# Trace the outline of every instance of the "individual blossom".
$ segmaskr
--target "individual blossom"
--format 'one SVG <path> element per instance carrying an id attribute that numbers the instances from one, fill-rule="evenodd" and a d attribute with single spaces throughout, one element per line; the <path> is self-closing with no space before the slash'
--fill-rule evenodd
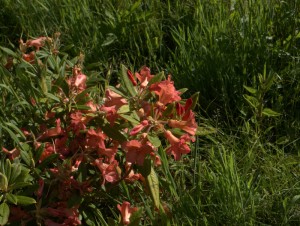
<path id="1" fill-rule="evenodd" d="M 82 73 L 80 68 L 78 67 L 74 67 L 73 70 L 73 76 L 67 80 L 67 82 L 71 89 L 72 90 L 78 93 L 79 93 L 86 89 L 86 82 L 87 78 L 85 74 Z"/>
<path id="2" fill-rule="evenodd" d="M 143 120 L 140 124 L 136 126 L 130 131 L 130 135 L 133 136 L 137 134 L 149 125 L 149 124 L 148 120 Z"/>
<path id="3" fill-rule="evenodd" d="M 117 108 L 115 109 L 119 109 L 122 106 L 126 104 L 127 104 L 127 102 L 125 98 L 109 89 L 107 89 L 105 93 L 105 101 L 104 105 L 107 107 L 115 106 Z"/>
<path id="4" fill-rule="evenodd" d="M 154 147 L 150 142 L 145 139 L 142 139 L 142 141 L 136 140 L 131 140 L 126 142 L 122 145 L 123 147 L 126 151 L 126 161 L 130 163 L 135 163 L 139 165 L 143 165 L 145 159 L 147 155 L 154 151 Z"/>
<path id="5" fill-rule="evenodd" d="M 176 90 L 174 86 L 174 82 L 172 81 L 170 76 L 168 76 L 168 79 L 157 83 L 152 84 L 149 88 L 149 90 L 154 92 L 159 98 L 159 102 L 160 102 L 164 105 L 166 105 L 173 102 L 181 100 L 180 93 L 180 92 Z"/>
<path id="6" fill-rule="evenodd" d="M 77 136 L 79 133 L 79 132 L 86 129 L 86 125 L 90 119 L 90 118 L 83 115 L 82 112 L 78 111 L 77 111 L 70 114 L 71 121 L 70 126 L 71 128 Z"/>
<path id="7" fill-rule="evenodd" d="M 60 135 L 64 132 L 63 131 L 61 127 L 61 122 L 59 118 L 57 119 L 56 120 L 56 127 L 48 129 L 41 135 L 40 139 L 44 139 Z"/>
<path id="8" fill-rule="evenodd" d="M 26 42 L 26 46 L 29 47 L 35 47 L 37 52 L 38 51 L 39 51 L 40 48 L 44 46 L 45 42 L 47 39 L 47 37 L 40 37 L 36 39 L 31 39 Z"/>
<path id="9" fill-rule="evenodd" d="M 171 146 L 167 149 L 167 154 L 172 155 L 176 161 L 180 160 L 182 154 L 187 154 L 190 152 L 190 148 L 187 142 L 192 141 L 190 140 L 194 141 L 192 137 L 191 137 L 187 134 L 182 135 L 180 138 L 177 138 L 177 137 L 173 135 L 171 131 L 167 130 L 164 134 Z"/>
<path id="10" fill-rule="evenodd" d="M 32 64 L 34 63 L 35 57 L 35 53 L 36 52 L 32 51 L 31 52 L 27 54 L 25 53 L 22 54 L 22 58 L 26 61 Z"/>
<path id="11" fill-rule="evenodd" d="M 99 129 L 95 130 L 91 128 L 91 129 L 88 130 L 86 134 L 86 145 L 87 149 L 95 149 L 93 150 L 101 149 L 105 149 L 105 143 L 106 136 L 102 131 L 102 130 L 98 128 Z"/>
<path id="12" fill-rule="evenodd" d="M 125 182 L 129 183 L 133 183 L 133 182 L 138 180 L 142 180 L 143 176 L 141 174 L 137 173 L 136 174 L 132 168 L 132 163 L 126 162 L 125 165 L 125 172 L 127 176 L 124 178 Z"/>
<path id="13" fill-rule="evenodd" d="M 121 213 L 122 219 L 123 226 L 124 225 L 128 225 L 130 222 L 130 218 L 132 214 L 138 210 L 138 208 L 136 207 L 130 207 L 130 203 L 126 201 L 125 201 L 121 204 L 123 205 L 118 204 L 117 207 Z"/>
<path id="14" fill-rule="evenodd" d="M 168 125 L 173 128 L 179 128 L 185 131 L 191 135 L 193 136 L 196 134 L 197 128 L 198 127 L 195 118 L 195 116 L 192 110 L 188 110 L 184 115 L 181 120 L 177 120 L 171 119 L 168 121 Z"/>
<path id="15" fill-rule="evenodd" d="M 46 142 L 45 145 L 45 147 L 40 157 L 39 162 L 45 161 L 43 160 L 45 159 L 51 155 L 56 153 L 55 151 L 55 147 L 53 146 L 54 145 L 48 142 Z M 38 148 L 41 144 L 39 143 L 35 146 L 38 146 L 35 148 Z"/>
<path id="16" fill-rule="evenodd" d="M 143 88 L 145 88 L 148 84 L 150 80 L 155 76 L 151 75 L 150 69 L 148 67 L 144 66 L 140 71 L 139 73 L 137 72 L 136 71 L 135 75 L 138 79 L 140 83 L 140 87 Z"/>
<path id="17" fill-rule="evenodd" d="M 103 178 L 102 186 L 103 185 L 107 182 L 105 181 L 112 183 L 117 182 L 119 179 L 119 175 L 117 171 L 118 164 L 119 163 L 115 160 L 108 164 L 103 162 L 103 159 L 99 158 L 101 159 L 96 159 L 94 163 L 98 167 L 102 174 Z"/>
<path id="18" fill-rule="evenodd" d="M 100 109 L 100 111 L 104 112 L 107 115 L 105 115 L 107 120 L 109 121 L 112 126 L 113 126 L 115 122 L 119 116 L 117 112 L 116 106 L 112 106 L 108 107 L 104 106 L 101 106 Z"/>
<path id="19" fill-rule="evenodd" d="M 10 151 L 3 147 L 2 148 L 2 152 L 6 154 L 7 156 L 8 154 L 9 159 L 13 160 L 18 157 L 20 156 L 20 150 L 16 148 L 15 148 L 11 150 Z"/>

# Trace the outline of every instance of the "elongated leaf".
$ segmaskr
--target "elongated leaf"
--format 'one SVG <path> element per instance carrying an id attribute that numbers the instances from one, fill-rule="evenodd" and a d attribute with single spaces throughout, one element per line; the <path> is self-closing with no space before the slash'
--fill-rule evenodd
<path id="1" fill-rule="evenodd" d="M 51 93 L 45 93 L 46 96 L 50 99 L 54 100 L 56 102 L 60 102 L 60 99 Z"/>
<path id="2" fill-rule="evenodd" d="M 157 175 L 153 167 L 151 165 L 151 170 L 149 175 L 146 178 L 146 182 L 150 192 L 150 194 L 156 208 L 159 209 L 160 205 L 159 188 L 159 183 Z"/>
<path id="3" fill-rule="evenodd" d="M 102 130 L 103 130 L 105 134 L 111 138 L 120 142 L 123 142 L 127 140 L 127 138 L 122 134 L 118 128 L 114 127 L 113 127 L 109 124 L 103 124 L 101 125 L 100 126 Z"/>
<path id="4" fill-rule="evenodd" d="M 157 148 L 161 146 L 161 142 L 158 136 L 151 134 L 152 135 L 148 134 L 147 133 L 147 137 L 150 142 L 153 146 Z"/>
<path id="5" fill-rule="evenodd" d="M 8 190 L 20 189 L 21 188 L 26 187 L 31 185 L 31 183 L 27 182 L 17 182 L 11 185 L 9 185 Z"/>
<path id="6" fill-rule="evenodd" d="M 16 163 L 13 163 L 12 166 L 11 174 L 9 182 L 9 184 L 13 184 L 17 178 L 18 178 L 21 173 L 22 169 L 21 170 L 21 165 Z"/>
<path id="7" fill-rule="evenodd" d="M 149 81 L 148 86 L 150 86 L 150 85 L 161 81 L 165 76 L 163 71 L 161 72 L 156 75 Z"/>
<path id="8" fill-rule="evenodd" d="M 243 85 L 243 86 L 248 92 L 252 94 L 256 94 L 257 93 L 257 89 Z"/>
<path id="9" fill-rule="evenodd" d="M 19 57 L 15 52 L 5 47 L 0 47 L 0 49 L 9 55 L 14 57 L 17 58 Z"/>
<path id="10" fill-rule="evenodd" d="M 188 89 L 189 88 L 181 88 L 183 89 L 179 89 L 178 92 L 181 94 L 185 93 Z"/>
<path id="11" fill-rule="evenodd" d="M 132 83 L 128 77 L 127 72 L 128 69 L 123 65 L 121 65 L 121 79 L 123 83 L 125 86 L 125 87 L 131 96 L 136 96 L 137 94 L 137 92 L 134 87 Z"/>
<path id="12" fill-rule="evenodd" d="M 281 115 L 280 113 L 276 112 L 269 108 L 264 108 L 262 112 L 263 115 L 270 117 L 277 117 Z"/>
<path id="13" fill-rule="evenodd" d="M 117 113 L 119 114 L 123 114 L 126 113 L 130 111 L 129 105 L 123 105 L 118 109 Z"/>
<path id="14" fill-rule="evenodd" d="M 4 174 L 6 175 L 8 182 L 9 182 L 11 174 L 12 169 L 10 160 L 8 159 L 7 158 L 4 164 Z"/>
<path id="15" fill-rule="evenodd" d="M 36 203 L 36 200 L 30 197 L 18 195 L 15 195 L 15 196 L 17 200 L 17 204 L 20 205 L 28 205 Z"/>
<path id="16" fill-rule="evenodd" d="M 198 92 L 194 93 L 191 97 L 192 101 L 191 109 L 194 110 L 198 102 L 200 92 Z"/>
<path id="17" fill-rule="evenodd" d="M 20 142 L 18 138 L 12 130 L 7 127 L 3 125 L 2 126 L 2 127 L 10 136 L 14 141 L 14 142 L 19 143 Z"/>
<path id="18" fill-rule="evenodd" d="M 19 135 L 25 140 L 26 138 L 24 134 L 17 126 L 12 123 L 8 122 L 5 123 L 5 124 L 15 130 L 15 132 Z"/>
<path id="19" fill-rule="evenodd" d="M 7 193 L 6 195 L 6 199 L 12 204 L 17 205 L 17 197 L 14 195 L 10 193 Z"/>
<path id="20" fill-rule="evenodd" d="M 248 103 L 254 108 L 256 109 L 258 107 L 259 103 L 256 97 L 250 96 L 245 94 L 244 96 L 243 94 L 243 96 Z"/>
<path id="21" fill-rule="evenodd" d="M 0 191 L 6 191 L 8 186 L 8 181 L 6 175 L 5 175 L 2 173 L 0 173 Z"/>
<path id="22" fill-rule="evenodd" d="M 34 160 L 36 164 L 39 160 L 44 150 L 45 146 L 45 145 L 43 142 L 38 148 L 35 153 L 34 156 Z"/>
<path id="23" fill-rule="evenodd" d="M 5 225 L 8 221 L 8 219 L 10 212 L 9 206 L 5 203 L 2 203 L 0 206 L 0 225 Z"/>
<path id="24" fill-rule="evenodd" d="M 120 114 L 120 118 L 121 117 L 132 123 L 133 126 L 135 126 L 139 124 L 140 122 L 137 120 L 132 116 L 124 114 Z"/>

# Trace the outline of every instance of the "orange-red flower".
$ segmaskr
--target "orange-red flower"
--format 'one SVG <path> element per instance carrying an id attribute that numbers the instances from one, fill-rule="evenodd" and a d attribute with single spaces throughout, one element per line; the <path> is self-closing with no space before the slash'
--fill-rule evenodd
<path id="1" fill-rule="evenodd" d="M 180 92 L 176 90 L 174 86 L 174 82 L 172 81 L 170 76 L 168 76 L 168 79 L 157 83 L 152 84 L 149 88 L 150 91 L 154 91 L 155 94 L 159 96 L 159 102 L 160 102 L 165 105 L 169 103 L 170 103 L 181 100 L 180 93 Z"/>
<path id="2" fill-rule="evenodd" d="M 154 148 L 152 144 L 148 141 L 144 141 L 142 142 L 138 140 L 131 140 L 127 142 L 126 142 L 122 145 L 125 150 L 127 151 L 126 154 L 126 161 L 130 163 L 135 163 L 139 165 L 143 165 L 145 157 L 152 152 Z"/>
<path id="3" fill-rule="evenodd" d="M 167 150 L 167 152 L 169 155 L 173 155 L 174 159 L 177 161 L 181 159 L 181 155 L 184 154 L 186 154 L 190 152 L 190 147 L 186 143 L 193 139 L 187 134 L 182 135 L 180 138 L 177 138 L 177 137 L 173 135 L 171 131 L 167 130 L 164 134 L 167 139 L 171 145 Z"/>
<path id="4" fill-rule="evenodd" d="M 117 171 L 118 164 L 119 163 L 115 160 L 108 164 L 103 162 L 103 159 L 99 158 L 100 159 L 96 159 L 94 163 L 98 167 L 102 174 L 103 178 L 102 186 L 103 185 L 104 185 L 106 181 L 112 183 L 113 183 L 119 180 L 119 175 Z"/>
<path id="5" fill-rule="evenodd" d="M 106 97 L 104 105 L 107 107 L 116 106 L 116 109 L 118 109 L 122 106 L 126 104 L 127 104 L 127 102 L 125 98 L 109 89 L 107 89 L 105 93 L 105 99 Z"/>
<path id="6" fill-rule="evenodd" d="M 42 47 L 44 46 L 45 42 L 47 39 L 47 37 L 40 37 L 36 39 L 31 39 L 26 42 L 26 46 L 31 47 L 35 47 L 37 51 Z"/>
<path id="7" fill-rule="evenodd" d="M 140 132 L 141 131 L 146 127 L 150 124 L 149 123 L 148 120 L 144 120 L 141 122 L 142 123 L 136 126 L 131 130 L 130 135 L 133 136 Z"/>
<path id="8" fill-rule="evenodd" d="M 140 73 L 136 72 L 135 75 L 137 77 L 140 82 L 140 86 L 141 88 L 145 88 L 148 84 L 150 80 L 155 76 L 151 75 L 150 70 L 148 67 L 144 66 L 140 71 Z"/>
<path id="9" fill-rule="evenodd" d="M 130 207 L 130 203 L 125 201 L 120 206 L 118 203 L 117 207 L 121 213 L 122 219 L 122 221 L 124 225 L 128 225 L 130 222 L 130 218 L 132 214 L 133 213 L 137 211 L 139 209 L 136 207 Z"/>

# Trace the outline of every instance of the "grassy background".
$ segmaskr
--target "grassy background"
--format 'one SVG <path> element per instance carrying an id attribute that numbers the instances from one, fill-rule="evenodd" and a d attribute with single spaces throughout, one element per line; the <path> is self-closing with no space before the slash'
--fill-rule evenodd
<path id="1" fill-rule="evenodd" d="M 204 0 L 168 1 L 146 0 L 142 1 L 94 0 L 25 0 L 19 1 L 1 0 L 0 19 L 0 41 L 2 46 L 14 46 L 17 50 L 19 38 L 35 37 L 43 35 L 51 36 L 58 31 L 62 34 L 63 50 L 73 56 L 84 53 L 86 70 L 93 70 L 104 76 L 108 70 L 117 71 L 121 62 L 136 70 L 143 65 L 149 65 L 154 73 L 162 70 L 172 74 L 176 86 L 189 88 L 189 94 L 200 91 L 198 116 L 205 135 L 207 125 L 215 128 L 216 133 L 198 137 L 193 153 L 180 162 L 172 162 L 169 167 L 162 168 L 160 172 L 168 185 L 163 196 L 171 211 L 173 225 L 298 225 L 300 221 L 300 164 L 299 142 L 300 128 L 300 15 L 300 0 L 281 1 L 277 0 Z M 280 113 L 279 117 L 269 117 L 273 114 L 262 114 L 265 107 Z"/>

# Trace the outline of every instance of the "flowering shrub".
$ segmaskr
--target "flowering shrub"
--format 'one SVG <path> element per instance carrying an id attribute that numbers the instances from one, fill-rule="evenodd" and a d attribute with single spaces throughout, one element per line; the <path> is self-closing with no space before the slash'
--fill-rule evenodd
<path id="1" fill-rule="evenodd" d="M 129 190 L 126 186 L 132 184 L 149 194 L 157 211 L 164 215 L 164 210 L 159 197 L 159 181 L 154 168 L 162 165 L 158 149 L 161 149 L 176 161 L 180 160 L 182 155 L 190 153 L 190 142 L 194 142 L 197 129 L 197 124 L 192 110 L 196 103 L 197 95 L 184 101 L 181 97 L 182 92 L 175 89 L 171 76 L 165 78 L 163 73 L 152 75 L 149 68 L 143 66 L 140 71 L 133 73 L 124 66 L 121 66 L 120 83 L 115 87 L 106 85 L 103 97 L 93 98 L 92 94 L 97 88 L 88 85 L 89 78 L 83 73 L 82 58 L 68 60 L 66 55 L 59 53 L 59 37 L 57 33 L 54 38 L 42 37 L 24 42 L 20 40 L 20 51 L 16 53 L 2 47 L 3 54 L 10 55 L 2 68 L 7 73 L 13 73 L 21 70 L 35 86 L 23 96 L 30 106 L 35 123 L 24 127 L 21 135 L 13 140 L 15 145 L 11 150 L 3 145 L 1 154 L 2 158 L 0 170 L 0 224 L 12 223 L 25 225 L 35 223 L 49 226 L 64 225 L 99 225 L 103 217 L 97 209 L 100 205 L 112 205 L 120 211 L 121 217 L 120 224 L 126 225 L 139 222 L 142 215 L 142 207 L 130 207 L 133 203 L 138 204 L 138 198 L 128 195 L 133 200 L 124 201 L 117 194 L 116 200 L 112 200 L 110 193 L 114 193 L 118 189 Z M 39 88 L 40 92 L 33 91 Z"/>

